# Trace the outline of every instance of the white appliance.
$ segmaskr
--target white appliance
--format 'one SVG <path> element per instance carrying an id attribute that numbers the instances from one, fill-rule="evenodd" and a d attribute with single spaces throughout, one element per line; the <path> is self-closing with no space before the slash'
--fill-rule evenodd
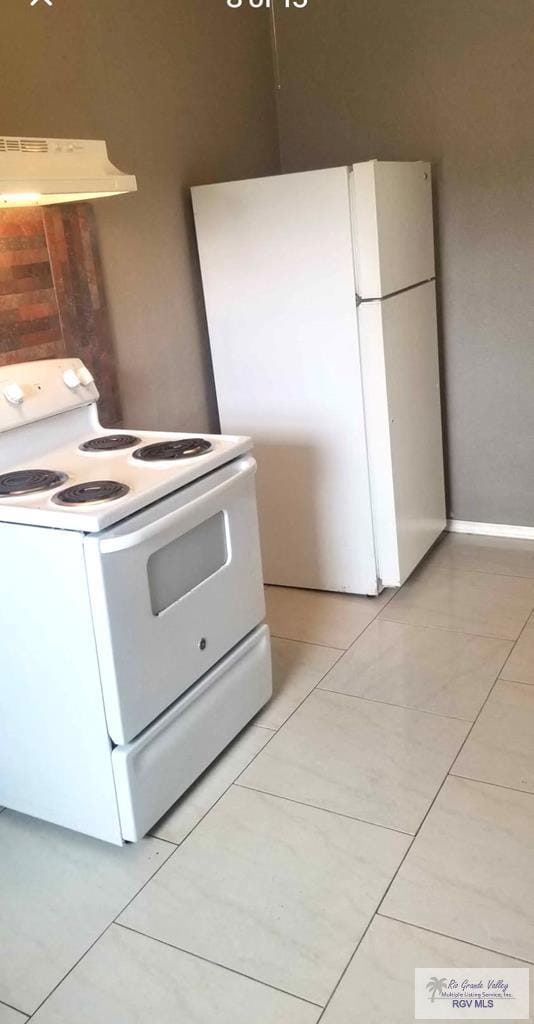
<path id="1" fill-rule="evenodd" d="M 106 143 L 99 140 L 61 139 L 14 137 L 0 135 L 0 208 L 41 205 L 94 199 L 137 191 L 136 177 L 119 171 L 109 160 Z"/>
<path id="2" fill-rule="evenodd" d="M 376 595 L 383 586 L 400 586 L 446 526 L 435 295 L 435 274 L 430 165 L 423 163 L 369 162 L 358 165 L 193 188 L 192 194 L 221 423 L 225 431 L 253 434 L 258 462 L 258 495 L 266 582 L 274 584 Z"/>
<path id="3" fill-rule="evenodd" d="M 255 467 L 250 438 L 104 430 L 97 419 L 97 389 L 87 368 L 77 358 L 28 363 L 0 368 L 0 564 L 1 568 L 0 655 L 0 804 L 118 844 L 141 838 L 267 701 L 272 693 L 269 633 L 266 627 L 255 493 Z"/>

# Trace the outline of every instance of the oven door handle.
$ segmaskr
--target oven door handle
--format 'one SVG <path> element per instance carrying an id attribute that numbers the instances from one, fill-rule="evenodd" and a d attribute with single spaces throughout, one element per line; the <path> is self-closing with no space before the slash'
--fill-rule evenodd
<path id="1" fill-rule="evenodd" d="M 226 492 L 234 487 L 237 481 L 254 475 L 257 467 L 255 460 L 251 455 L 239 460 L 235 472 L 225 481 L 177 509 L 137 530 L 122 536 L 103 538 L 99 541 L 100 551 L 105 554 L 112 553 L 136 547 L 154 537 L 159 536 L 169 528 L 179 527 L 182 522 L 189 520 L 206 501 L 216 499 L 219 503 Z"/>

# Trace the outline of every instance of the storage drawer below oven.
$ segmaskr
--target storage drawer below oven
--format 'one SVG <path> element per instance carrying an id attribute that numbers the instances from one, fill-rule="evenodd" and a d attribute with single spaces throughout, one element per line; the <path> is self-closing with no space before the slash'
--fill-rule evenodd
<path id="1" fill-rule="evenodd" d="M 223 659 L 168 710 L 131 743 L 114 748 L 112 758 L 123 839 L 130 841 L 139 840 L 176 801 L 269 699 L 272 694 L 272 680 L 269 629 L 264 625 L 257 629 Z"/>

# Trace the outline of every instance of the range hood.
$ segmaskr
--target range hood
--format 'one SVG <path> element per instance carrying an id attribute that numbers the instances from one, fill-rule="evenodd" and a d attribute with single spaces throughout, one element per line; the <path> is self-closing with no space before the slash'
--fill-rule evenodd
<path id="1" fill-rule="evenodd" d="M 106 143 L 102 141 L 86 140 L 44 139 L 0 136 L 0 208 L 70 202 L 123 194 L 137 190 L 136 177 L 121 172 L 109 161 Z"/>

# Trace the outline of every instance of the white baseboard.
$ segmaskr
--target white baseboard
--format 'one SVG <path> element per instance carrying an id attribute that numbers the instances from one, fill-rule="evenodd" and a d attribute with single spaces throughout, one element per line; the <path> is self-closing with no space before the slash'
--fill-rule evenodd
<path id="1" fill-rule="evenodd" d="M 453 520 L 448 520 L 447 527 L 448 532 L 498 537 L 516 539 L 534 540 L 534 527 L 488 523 Z"/>

